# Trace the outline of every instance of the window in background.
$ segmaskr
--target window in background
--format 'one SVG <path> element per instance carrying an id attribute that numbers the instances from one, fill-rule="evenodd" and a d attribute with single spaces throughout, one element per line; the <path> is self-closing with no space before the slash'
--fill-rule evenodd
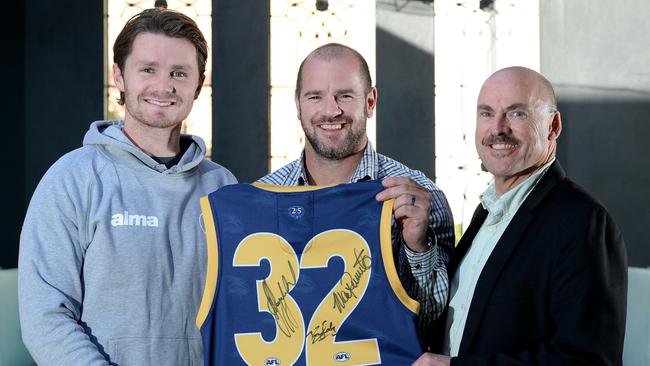
<path id="1" fill-rule="evenodd" d="M 126 22 L 134 15 L 145 9 L 154 7 L 156 0 L 107 0 L 106 4 L 107 46 L 107 52 L 105 94 L 107 98 L 105 115 L 107 119 L 123 119 L 124 113 L 123 107 L 117 103 L 119 92 L 114 84 L 112 71 L 113 59 L 113 52 L 112 48 L 114 41 Z M 202 90 L 183 126 L 182 132 L 198 135 L 205 141 L 207 148 L 207 158 L 211 158 L 212 122 L 212 72 L 211 51 L 209 48 L 209 56 L 206 64 L 205 79 Z M 209 46 L 212 44 L 212 0 L 167 0 L 167 8 L 179 11 L 187 15 L 195 21 L 201 30 Z"/>
<path id="2" fill-rule="evenodd" d="M 539 71 L 540 58 L 539 23 L 539 0 L 522 1 L 512 0 L 465 0 L 435 0 L 435 138 L 436 160 L 436 183 L 444 191 L 450 204 L 456 224 L 457 238 L 464 232 L 479 201 L 478 197 L 491 182 L 491 174 L 483 171 L 474 144 L 474 134 L 476 119 L 476 99 L 482 83 L 492 72 L 507 66 L 520 65 Z"/>
<path id="3" fill-rule="evenodd" d="M 375 0 L 270 0 L 270 41 L 270 100 L 271 170 L 275 170 L 299 157 L 304 143 L 304 136 L 298 119 L 294 100 L 295 82 L 300 62 L 314 49 L 331 41 L 347 45 L 359 51 L 366 59 L 375 83 Z M 375 144 L 375 118 L 368 120 L 367 129 L 370 140 Z M 327 9 L 321 8 L 327 3 Z"/>

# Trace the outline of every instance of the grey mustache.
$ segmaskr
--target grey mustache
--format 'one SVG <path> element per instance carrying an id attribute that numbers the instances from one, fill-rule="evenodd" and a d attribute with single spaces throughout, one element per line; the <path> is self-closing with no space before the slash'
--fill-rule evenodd
<path id="1" fill-rule="evenodd" d="M 501 143 L 505 143 L 515 145 L 519 145 L 520 141 L 514 137 L 510 135 L 499 135 L 497 136 L 493 135 L 489 135 L 482 140 L 482 145 L 487 145 Z"/>

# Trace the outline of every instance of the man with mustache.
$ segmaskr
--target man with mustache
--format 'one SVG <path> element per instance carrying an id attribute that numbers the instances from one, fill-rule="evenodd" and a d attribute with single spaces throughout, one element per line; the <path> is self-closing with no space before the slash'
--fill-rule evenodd
<path id="1" fill-rule="evenodd" d="M 423 330 L 440 315 L 447 300 L 448 282 L 446 263 L 454 242 L 453 218 L 445 196 L 439 188 L 420 171 L 413 170 L 396 161 L 378 153 L 373 149 L 366 134 L 366 119 L 372 117 L 377 101 L 377 89 L 373 86 L 366 61 L 355 49 L 339 44 L 331 43 L 320 47 L 310 53 L 301 64 L 298 72 L 295 96 L 298 117 L 306 137 L 304 150 L 300 158 L 260 179 L 261 182 L 280 185 L 327 185 L 355 182 L 372 179 L 381 179 L 385 188 L 375 199 L 382 201 L 395 198 L 393 213 L 395 220 L 392 231 L 394 256 L 401 281 L 409 295 L 420 302 L 419 327 Z"/>
<path id="2" fill-rule="evenodd" d="M 232 174 L 221 166 L 205 159 L 206 146 L 200 137 L 181 134 L 181 127 L 202 87 L 207 56 L 207 43 L 194 21 L 179 12 L 159 8 L 145 10 L 128 21 L 114 43 L 114 81 L 121 93 L 119 103 L 125 105 L 124 121 L 99 121 L 92 123 L 84 139 L 84 146 L 63 156 L 45 174 L 32 197 L 21 234 L 19 260 L 19 307 L 23 340 L 38 365 L 198 365 L 203 363 L 201 336 L 193 323 L 201 300 L 206 264 L 206 243 L 201 227 L 199 198 L 221 186 L 237 182 Z"/>
<path id="3" fill-rule="evenodd" d="M 604 206 L 585 190 L 567 178 L 555 155 L 562 124 L 553 89 L 549 81 L 537 72 L 523 67 L 510 67 L 494 72 L 483 85 L 478 98 L 475 144 L 483 164 L 494 176 L 494 182 L 480 197 L 481 201 L 467 230 L 461 239 L 450 261 L 451 291 L 445 324 L 439 330 L 443 355 L 428 353 L 415 362 L 414 366 L 437 365 L 621 365 L 626 313 L 627 265 L 625 246 L 621 233 Z"/>

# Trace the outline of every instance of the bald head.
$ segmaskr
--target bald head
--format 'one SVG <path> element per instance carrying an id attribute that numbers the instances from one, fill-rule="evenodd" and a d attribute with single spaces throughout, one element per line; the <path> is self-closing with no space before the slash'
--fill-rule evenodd
<path id="1" fill-rule="evenodd" d="M 296 84 L 295 96 L 299 98 L 302 88 L 303 70 L 305 65 L 313 59 L 317 59 L 323 61 L 332 61 L 347 57 L 351 57 L 358 61 L 359 69 L 359 73 L 364 85 L 364 92 L 369 93 L 371 89 L 372 83 L 368 65 L 363 56 L 357 51 L 350 47 L 336 43 L 329 43 L 318 48 L 311 52 L 302 62 L 299 68 Z"/>
<path id="2" fill-rule="evenodd" d="M 550 82 L 541 74 L 531 69 L 520 66 L 513 66 L 498 70 L 491 75 L 484 83 L 480 93 L 483 93 L 487 84 L 498 82 L 513 85 L 518 85 L 528 90 L 541 102 L 545 104 L 553 110 L 556 109 L 557 102 L 554 90 Z"/>

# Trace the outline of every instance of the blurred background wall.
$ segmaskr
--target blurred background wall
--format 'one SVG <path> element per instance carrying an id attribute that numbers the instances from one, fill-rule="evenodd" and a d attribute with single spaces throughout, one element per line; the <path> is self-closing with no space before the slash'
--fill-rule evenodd
<path id="1" fill-rule="evenodd" d="M 626 240 L 630 266 L 650 266 L 650 249 L 645 228 L 650 225 L 650 155 L 647 148 L 650 137 L 650 52 L 646 46 L 650 25 L 643 16 L 650 13 L 650 3 L 644 0 L 624 0 L 613 2 L 595 2 L 587 0 L 539 0 L 539 69 L 556 86 L 563 123 L 558 155 L 569 176 L 589 189 L 603 201 L 621 227 Z M 4 108 L 4 143 L 0 144 L 5 173 L 0 182 L 5 198 L 0 256 L 0 267 L 11 268 L 17 265 L 19 235 L 26 208 L 36 185 L 49 166 L 64 153 L 79 147 L 90 122 L 105 117 L 106 36 L 104 4 L 100 1 L 58 1 L 27 0 L 7 4 L 7 14 L 18 26 L 3 21 L 3 82 L 0 91 Z M 271 10 L 260 2 L 212 0 L 212 27 L 213 105 L 212 124 L 213 159 L 231 169 L 242 182 L 250 182 L 267 173 L 271 166 L 269 71 L 271 43 L 268 30 Z M 434 96 L 437 92 L 433 80 L 445 71 L 437 68 L 434 40 L 446 36 L 434 23 L 433 1 L 377 1 L 373 27 L 376 61 L 375 72 L 380 95 L 376 121 L 376 143 L 379 151 L 424 172 L 433 179 L 437 176 L 436 140 L 446 138 L 436 135 Z M 474 0 L 475 5 L 486 6 L 494 2 Z"/>

